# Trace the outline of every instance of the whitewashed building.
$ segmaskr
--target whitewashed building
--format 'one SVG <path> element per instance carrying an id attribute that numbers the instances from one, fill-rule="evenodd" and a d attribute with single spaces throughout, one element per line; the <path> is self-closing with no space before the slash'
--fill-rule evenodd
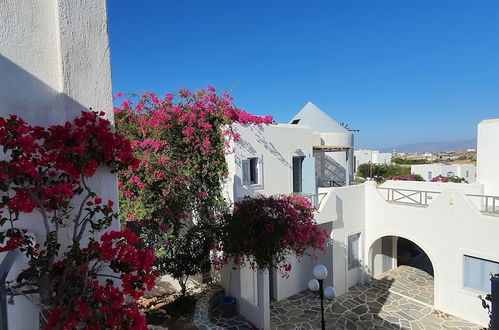
<path id="1" fill-rule="evenodd" d="M 359 165 L 366 163 L 376 164 L 380 165 L 387 164 L 391 164 L 392 157 L 392 153 L 384 153 L 377 150 L 366 150 L 360 149 L 354 151 L 355 163 L 355 173 Z"/>
<path id="2" fill-rule="evenodd" d="M 380 186 L 370 181 L 363 184 L 338 187 L 320 187 L 321 168 L 313 164 L 321 160 L 316 151 L 328 147 L 353 147 L 353 143 L 345 146 L 333 140 L 325 141 L 323 135 L 330 136 L 324 127 L 320 132 L 300 121 L 293 124 L 235 126 L 242 139 L 234 145 L 235 152 L 227 157 L 231 173 L 226 190 L 235 201 L 245 195 L 287 193 L 298 191 L 311 195 L 310 199 L 317 205 L 316 221 L 331 234 L 332 242 L 324 253 L 317 253 L 318 261 L 312 261 L 305 258 L 300 262 L 292 261 L 293 267 L 289 278 L 283 279 L 274 271 L 267 274 L 247 269 L 231 270 L 228 266 L 222 273 L 222 284 L 228 293 L 237 297 L 239 312 L 259 328 L 268 329 L 270 325 L 268 308 L 271 300 L 280 300 L 306 289 L 314 264 L 323 263 L 331 272 L 324 284 L 333 285 L 339 295 L 346 293 L 352 287 L 399 266 L 400 254 L 398 242 L 409 241 L 421 250 L 429 263 L 433 284 L 433 299 L 428 306 L 483 326 L 488 323 L 488 316 L 476 296 L 490 290 L 488 278 L 490 272 L 499 272 L 499 253 L 496 242 L 499 232 L 499 190 L 499 173 L 496 169 L 499 162 L 499 152 L 494 141 L 499 141 L 499 120 L 482 121 L 478 128 L 478 181 L 469 184 L 405 181 L 389 181 Z M 306 115 L 322 117 L 324 113 L 313 109 Z M 297 159 L 302 159 L 300 167 L 296 167 Z M 298 177 L 295 168 L 302 170 Z M 315 123 L 309 117 L 307 123 Z"/>
<path id="3" fill-rule="evenodd" d="M 425 180 L 429 181 L 434 178 L 438 176 L 449 177 L 456 176 L 464 179 L 470 183 L 476 181 L 476 166 L 472 164 L 459 164 L 437 163 L 432 164 L 411 165 L 411 173 L 421 175 Z"/>
<path id="4" fill-rule="evenodd" d="M 290 124 L 262 125 L 241 125 L 237 124 L 233 127 L 240 135 L 239 141 L 233 144 L 233 153 L 226 156 L 229 169 L 229 178 L 225 185 L 225 189 L 230 200 L 237 201 L 246 196 L 300 193 L 309 196 L 316 205 L 321 205 L 321 210 L 316 217 L 327 232 L 331 233 L 332 228 L 333 210 L 322 208 L 334 206 L 330 203 L 326 203 L 327 191 L 333 186 L 344 186 L 350 184 L 353 177 L 353 134 L 339 124 L 310 102 L 296 114 Z M 270 274 L 259 273 L 250 269 L 234 271 L 229 267 L 225 269 L 223 284 L 227 292 L 237 297 L 239 312 L 254 324 L 262 328 L 268 327 L 268 314 L 258 306 L 268 306 L 269 299 L 278 300 L 286 298 L 295 293 L 306 289 L 310 270 L 315 262 L 305 259 L 299 262 L 295 259 L 292 263 L 294 270 L 289 279 L 284 279 L 275 271 Z M 332 249 L 319 257 L 322 263 L 332 268 Z M 333 284 L 330 278 L 326 283 Z"/>

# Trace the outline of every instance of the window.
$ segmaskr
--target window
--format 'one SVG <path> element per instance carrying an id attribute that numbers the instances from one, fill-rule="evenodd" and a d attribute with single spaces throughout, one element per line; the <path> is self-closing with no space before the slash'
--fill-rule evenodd
<path id="1" fill-rule="evenodd" d="M 450 172 L 447 172 L 447 177 L 451 177 L 455 175 L 454 174 L 452 171 L 448 171 Z"/>
<path id="2" fill-rule="evenodd" d="M 352 235 L 348 236 L 348 270 L 352 270 L 360 265 L 359 258 L 359 253 L 360 247 L 359 249 L 360 241 L 360 233 L 359 233 Z"/>
<path id="3" fill-rule="evenodd" d="M 430 171 L 428 171 L 428 178 L 430 181 L 433 177 L 432 176 L 432 172 Z"/>
<path id="4" fill-rule="evenodd" d="M 302 178 L 303 180 L 302 173 L 302 167 L 303 161 L 305 157 L 301 156 L 297 156 L 299 157 L 293 157 L 293 162 L 292 160 L 293 168 L 293 192 L 302 192 Z"/>
<path id="5" fill-rule="evenodd" d="M 301 119 L 296 119 L 292 121 L 291 124 L 298 124 L 300 120 Z"/>
<path id="6" fill-rule="evenodd" d="M 497 262 L 465 255 L 464 256 L 463 265 L 463 269 L 464 287 L 474 289 L 486 293 L 490 293 L 491 289 L 490 282 L 490 275 L 499 273 L 499 263 Z"/>
<path id="7" fill-rule="evenodd" d="M 465 173 L 465 176 L 468 177 L 469 177 L 469 173 L 468 169 Z"/>
<path id="8" fill-rule="evenodd" d="M 258 158 L 256 157 L 251 157 L 253 158 L 248 158 L 243 160 L 242 162 L 243 180 L 243 184 L 258 184 Z"/>

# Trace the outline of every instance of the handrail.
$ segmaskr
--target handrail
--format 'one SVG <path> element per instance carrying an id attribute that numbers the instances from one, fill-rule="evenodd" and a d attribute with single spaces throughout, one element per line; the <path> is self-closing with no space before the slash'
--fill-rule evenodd
<path id="1" fill-rule="evenodd" d="M 405 191 L 418 192 L 424 192 L 440 194 L 442 192 L 438 191 L 423 190 L 409 189 L 398 188 L 388 187 L 379 187 L 376 189 L 388 190 L 392 190 L 390 189 L 397 190 Z"/>
<path id="2" fill-rule="evenodd" d="M 428 200 L 432 198 L 429 194 L 440 194 L 441 192 L 434 191 L 418 190 L 391 188 L 378 187 L 379 190 L 387 190 L 386 201 L 402 203 L 407 204 L 414 204 L 424 206 L 428 206 L 429 204 Z"/>
<path id="3" fill-rule="evenodd" d="M 485 199 L 484 204 L 482 199 L 481 207 L 481 211 L 486 213 L 490 213 L 499 214 L 499 196 L 488 195 L 468 194 L 467 195 L 468 197 L 477 198 L 477 197 L 481 199 L 483 198 Z M 491 200 L 490 204 L 489 200 Z"/>
<path id="4" fill-rule="evenodd" d="M 387 194 L 384 197 L 387 202 L 394 202 L 412 205 L 429 206 L 429 201 L 427 200 L 432 199 L 431 194 L 441 194 L 441 192 L 437 191 L 417 190 L 385 187 L 378 187 L 379 190 L 386 190 Z M 464 194 L 470 198 L 478 198 L 483 199 L 478 207 L 480 211 L 484 213 L 499 214 L 499 196 L 476 194 Z"/>
<path id="5" fill-rule="evenodd" d="M 6 255 L 0 265 L 0 330 L 8 330 L 7 309 L 7 302 L 5 282 L 8 275 L 19 253 L 18 249 L 8 251 Z"/>
<path id="6" fill-rule="evenodd" d="M 322 192 L 324 193 L 308 194 L 304 194 L 300 195 L 300 196 L 308 199 L 313 206 L 318 210 L 323 199 L 327 194 L 327 192 Z M 324 196 L 323 197 L 319 199 L 320 196 Z"/>

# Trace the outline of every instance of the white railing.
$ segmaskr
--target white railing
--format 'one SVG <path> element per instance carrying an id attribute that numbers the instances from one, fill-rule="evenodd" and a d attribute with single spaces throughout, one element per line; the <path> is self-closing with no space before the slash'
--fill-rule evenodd
<path id="1" fill-rule="evenodd" d="M 476 200 L 478 197 L 479 201 L 479 205 L 481 205 L 480 210 L 485 213 L 488 213 L 499 214 L 499 196 L 486 195 L 468 194 L 466 195 L 471 198 Z"/>
<path id="2" fill-rule="evenodd" d="M 435 194 L 440 194 L 440 192 L 434 191 L 414 190 L 406 189 L 384 188 L 378 187 L 378 189 L 386 191 L 386 193 L 382 193 L 386 201 L 393 202 L 408 204 L 423 206 L 428 206 L 431 199 L 433 199 Z"/>
<path id="3" fill-rule="evenodd" d="M 386 201 L 391 202 L 427 207 L 431 202 L 431 200 L 441 193 L 437 191 L 414 190 L 407 189 L 389 188 L 378 187 L 377 189 L 384 192 L 380 192 Z M 472 201 L 474 205 L 476 205 L 481 212 L 491 214 L 499 214 L 499 196 L 472 194 L 466 194 Z"/>
<path id="4" fill-rule="evenodd" d="M 317 209 L 319 209 L 322 201 L 327 194 L 325 191 L 324 193 L 310 194 L 301 194 L 300 196 L 305 198 L 309 200 L 312 205 Z"/>

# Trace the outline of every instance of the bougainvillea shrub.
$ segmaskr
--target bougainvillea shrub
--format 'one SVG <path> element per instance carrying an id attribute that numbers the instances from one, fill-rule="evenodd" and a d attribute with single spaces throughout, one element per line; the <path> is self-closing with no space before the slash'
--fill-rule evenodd
<path id="1" fill-rule="evenodd" d="M 156 274 L 152 267 L 155 257 L 151 250 L 137 248 L 138 238 L 130 230 L 103 232 L 117 216 L 113 209 L 114 201 L 104 201 L 89 188 L 88 179 L 93 176 L 99 166 L 104 166 L 111 172 L 138 167 L 138 161 L 133 155 L 130 143 L 121 135 L 113 132 L 109 121 L 102 118 L 103 113 L 83 112 L 80 116 L 62 125 L 55 125 L 47 128 L 29 125 L 19 117 L 12 115 L 7 118 L 0 118 L 0 145 L 4 148 L 0 165 L 0 213 L 0 251 L 4 252 L 18 248 L 27 255 L 29 266 L 8 287 L 8 294 L 21 294 L 38 293 L 41 310 L 41 321 L 46 329 L 146 329 L 145 318 L 139 312 L 134 300 L 143 295 L 144 291 L 152 288 Z M 43 232 L 37 234 L 36 241 L 18 225 L 24 213 L 33 213 L 32 218 L 40 222 Z"/>
<path id="2" fill-rule="evenodd" d="M 317 224 L 313 216 L 314 209 L 308 199 L 297 196 L 262 196 L 246 197 L 241 201 L 236 203 L 232 214 L 228 214 L 222 218 L 222 241 L 218 249 L 223 253 L 215 258 L 214 264 L 220 266 L 231 260 L 238 264 L 247 262 L 252 266 L 264 270 L 278 268 L 285 277 L 291 269 L 291 265 L 286 259 L 292 254 L 300 257 L 307 254 L 307 249 L 320 250 L 324 251 L 329 237 L 326 231 Z M 313 254 L 309 257 L 315 258 Z"/>
<path id="3" fill-rule="evenodd" d="M 134 222 L 134 226 L 139 228 L 145 244 L 155 250 L 158 268 L 163 272 L 172 274 L 180 283 L 184 290 L 188 276 L 210 271 L 209 257 L 211 248 L 217 241 L 215 226 L 221 213 L 225 212 L 227 205 L 222 193 L 222 182 L 228 173 L 225 157 L 230 139 L 238 139 L 238 134 L 231 129 L 230 124 L 236 122 L 244 124 L 269 124 L 273 122 L 272 117 L 257 117 L 237 108 L 232 102 L 232 97 L 227 94 L 217 95 L 212 87 L 208 88 L 194 92 L 184 89 L 180 90 L 177 95 L 167 94 L 163 99 L 152 93 L 130 96 L 139 98 L 135 103 L 128 99 L 123 100 L 120 107 L 115 109 L 117 130 L 131 141 L 134 155 L 140 160 L 139 168 L 135 170 L 124 170 L 119 173 L 119 182 L 121 217 L 122 222 Z"/>
<path id="4" fill-rule="evenodd" d="M 411 181 L 425 181 L 420 175 L 416 174 L 406 174 L 408 175 L 393 176 L 386 179 L 389 180 L 394 180 Z"/>
<path id="5" fill-rule="evenodd" d="M 429 180 L 432 182 L 441 182 L 446 183 L 444 182 L 461 183 L 468 183 L 465 179 L 460 177 L 454 176 L 445 177 L 441 175 L 439 175 Z"/>

